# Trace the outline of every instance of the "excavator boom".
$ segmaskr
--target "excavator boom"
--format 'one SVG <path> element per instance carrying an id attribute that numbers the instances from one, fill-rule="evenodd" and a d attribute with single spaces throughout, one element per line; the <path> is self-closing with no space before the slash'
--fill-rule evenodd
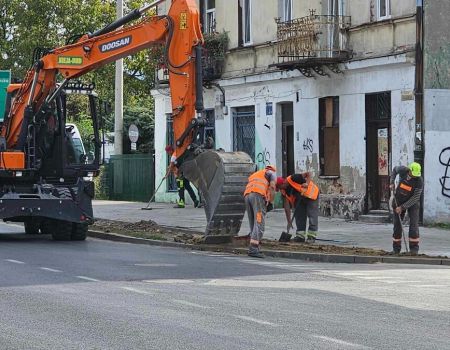
<path id="1" fill-rule="evenodd" d="M 187 178 L 192 180 L 202 193 L 206 201 L 206 211 L 208 223 L 207 235 L 235 235 L 239 230 L 244 211 L 242 194 L 247 177 L 254 168 L 250 159 L 246 154 L 238 153 L 228 154 L 206 149 L 194 143 L 199 130 L 205 123 L 202 117 L 203 108 L 202 85 L 202 47 L 203 41 L 198 10 L 195 0 L 173 0 L 168 15 L 156 16 L 146 16 L 146 12 L 153 6 L 163 1 L 158 1 L 133 11 L 124 17 L 91 34 L 85 34 L 72 44 L 57 48 L 43 54 L 28 72 L 22 84 L 14 87 L 14 98 L 7 117 L 3 123 L 0 134 L 0 155 L 20 159 L 25 161 L 9 164 L 24 164 L 16 166 L 17 170 L 31 170 L 37 174 L 42 160 L 35 155 L 33 147 L 39 135 L 36 130 L 45 120 L 44 116 L 64 88 L 70 81 L 104 65 L 143 50 L 157 44 L 164 45 L 164 62 L 169 71 L 169 78 L 176 153 L 178 163 Z M 62 82 L 57 85 L 57 79 L 62 76 Z"/>

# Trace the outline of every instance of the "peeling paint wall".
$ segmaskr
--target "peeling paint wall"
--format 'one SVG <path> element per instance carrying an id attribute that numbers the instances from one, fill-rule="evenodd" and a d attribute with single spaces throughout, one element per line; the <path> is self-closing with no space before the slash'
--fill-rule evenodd
<path id="1" fill-rule="evenodd" d="M 425 55 L 424 60 L 425 64 L 424 71 L 425 89 L 450 89 L 450 26 L 449 22 L 450 6 L 450 1 L 425 0 L 424 3 L 424 20 L 425 32 L 424 47 Z"/>
<path id="2" fill-rule="evenodd" d="M 424 5 L 424 26 L 425 30 L 424 47 L 424 84 L 425 88 L 424 95 L 425 164 L 424 217 L 424 223 L 430 223 L 443 222 L 450 223 L 450 102 L 450 24 L 448 17 L 450 10 L 450 1 L 441 1 L 425 0 Z"/>

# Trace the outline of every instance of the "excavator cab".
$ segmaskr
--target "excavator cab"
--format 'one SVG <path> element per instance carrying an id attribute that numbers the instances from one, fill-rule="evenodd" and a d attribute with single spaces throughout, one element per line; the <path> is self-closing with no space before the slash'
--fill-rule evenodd
<path id="1" fill-rule="evenodd" d="M 45 108 L 34 125 L 30 126 L 25 148 L 26 160 L 21 168 L 0 167 L 0 203 L 4 205 L 0 210 L 0 217 L 6 221 L 24 222 L 26 233 L 32 234 L 41 233 L 51 234 L 55 240 L 82 240 L 86 238 L 88 223 L 94 221 L 91 202 L 94 196 L 94 185 L 91 179 L 99 174 L 101 142 L 97 109 L 98 99 L 92 84 L 84 84 L 77 82 L 66 86 L 50 105 Z M 74 109 L 83 110 L 85 117 L 81 120 L 76 120 L 70 111 Z M 11 89 L 7 101 L 13 102 L 17 89 Z M 82 139 L 80 128 L 87 130 L 87 138 Z M 17 155 L 21 152 L 3 152 Z"/>

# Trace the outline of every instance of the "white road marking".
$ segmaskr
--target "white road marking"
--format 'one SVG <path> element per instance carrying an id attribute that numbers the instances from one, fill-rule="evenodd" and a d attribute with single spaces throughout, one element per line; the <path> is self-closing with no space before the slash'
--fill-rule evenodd
<path id="1" fill-rule="evenodd" d="M 415 287 L 424 288 L 440 288 L 444 287 L 449 288 L 450 286 L 446 285 L 441 285 L 435 284 L 437 285 L 415 285 Z"/>
<path id="2" fill-rule="evenodd" d="M 133 292 L 140 294 L 149 295 L 153 294 L 152 293 L 138 289 L 130 287 L 119 287 L 122 289 Z"/>
<path id="3" fill-rule="evenodd" d="M 52 272 L 60 273 L 63 271 L 59 270 L 45 267 L 40 267 L 41 270 Z"/>
<path id="4" fill-rule="evenodd" d="M 267 321 L 261 320 L 246 316 L 238 315 L 233 316 L 242 320 L 253 322 L 258 324 L 270 326 L 275 327 L 277 327 L 277 325 L 273 323 Z"/>
<path id="5" fill-rule="evenodd" d="M 75 277 L 83 280 L 95 282 L 99 282 L 100 280 L 84 276 L 77 276 Z"/>
<path id="6" fill-rule="evenodd" d="M 383 281 L 378 281 L 380 282 L 390 284 L 403 284 L 416 283 L 420 283 L 424 281 L 410 280 L 395 280 L 391 281 L 389 280 L 385 280 Z"/>
<path id="7" fill-rule="evenodd" d="M 178 264 L 173 264 L 155 263 L 140 263 L 142 264 L 137 263 L 139 264 L 134 264 L 134 266 L 145 267 L 176 267 L 177 265 Z"/>
<path id="8" fill-rule="evenodd" d="M 340 339 L 333 338 L 325 336 L 317 335 L 312 335 L 313 337 L 324 341 L 329 342 L 343 346 L 354 348 L 363 349 L 371 349 L 371 348 L 364 345 L 359 344 L 355 343 L 348 342 Z"/>
<path id="9" fill-rule="evenodd" d="M 193 280 L 183 279 L 162 279 L 158 280 L 144 280 L 143 282 L 149 283 L 162 284 L 185 284 L 194 283 L 194 281 Z"/>
<path id="10" fill-rule="evenodd" d="M 11 263 L 20 264 L 24 264 L 26 263 L 18 260 L 10 259 L 3 259 L 6 261 Z"/>
<path id="11" fill-rule="evenodd" d="M 367 276 L 359 276 L 361 277 L 356 277 L 358 278 L 366 280 L 390 280 L 394 279 L 396 280 L 399 278 L 395 277 L 381 276 L 376 277 L 378 276 L 371 277 Z"/>
<path id="12" fill-rule="evenodd" d="M 205 309 L 210 309 L 211 307 L 198 304 L 190 302 L 183 300 L 173 299 L 172 301 L 179 304 L 187 306 L 195 307 Z"/>

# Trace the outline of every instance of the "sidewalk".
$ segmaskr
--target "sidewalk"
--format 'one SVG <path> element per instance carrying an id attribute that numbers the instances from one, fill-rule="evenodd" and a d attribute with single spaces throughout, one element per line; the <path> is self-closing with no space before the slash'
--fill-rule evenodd
<path id="1" fill-rule="evenodd" d="M 105 219 L 129 222 L 137 222 L 143 220 L 151 220 L 161 225 L 203 232 L 206 226 L 205 214 L 203 209 L 198 209 L 188 206 L 184 209 L 173 209 L 174 204 L 160 203 L 151 203 L 152 210 L 141 210 L 147 203 L 108 201 L 96 200 L 93 204 L 95 217 L 99 219 Z M 347 222 L 341 219 L 332 219 L 319 217 L 319 239 L 321 244 L 330 244 L 344 246 L 353 246 L 378 249 L 382 249 L 388 251 L 392 250 L 392 224 L 371 224 L 356 222 Z M 420 227 L 421 240 L 420 252 L 425 254 L 434 255 L 450 256 L 450 231 L 441 229 Z M 266 220 L 266 230 L 264 238 L 269 239 L 278 239 L 282 231 L 286 229 L 286 222 L 284 210 L 275 210 L 268 214 Z M 246 214 L 239 235 L 246 235 L 249 231 Z M 405 227 L 406 233 L 409 227 Z"/>

